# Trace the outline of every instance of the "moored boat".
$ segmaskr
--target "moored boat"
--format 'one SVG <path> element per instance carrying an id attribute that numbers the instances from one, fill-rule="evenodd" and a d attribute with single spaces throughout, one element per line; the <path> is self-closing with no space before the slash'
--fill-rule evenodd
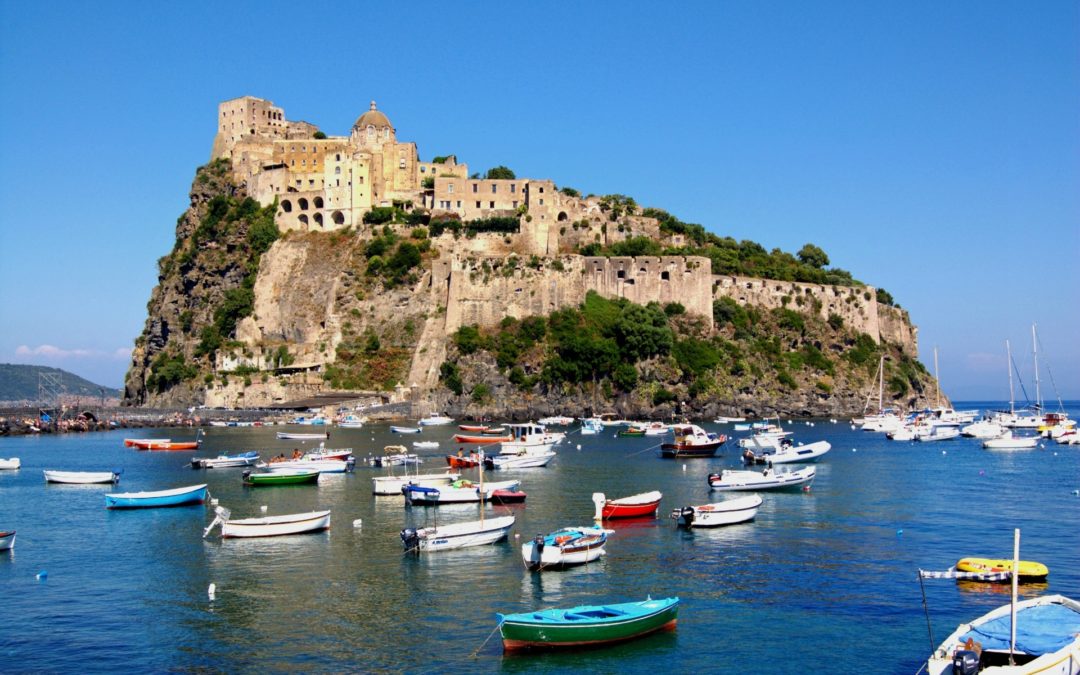
<path id="1" fill-rule="evenodd" d="M 439 449 L 439 441 L 420 441 L 418 442 L 413 442 L 412 446 L 417 449 Z"/>
<path id="2" fill-rule="evenodd" d="M 227 455 L 223 454 L 213 458 L 192 458 L 192 467 L 196 469 L 202 468 L 205 469 L 235 467 L 250 466 L 254 465 L 259 459 L 259 454 L 256 450 L 234 455 Z"/>
<path id="3" fill-rule="evenodd" d="M 403 488 L 408 485 L 415 485 L 429 487 L 437 487 L 447 485 L 461 478 L 459 473 L 446 473 L 442 474 L 425 474 L 398 476 L 381 476 L 372 478 L 373 486 L 373 494 L 387 496 L 402 496 Z"/>
<path id="4" fill-rule="evenodd" d="M 204 531 L 204 538 L 215 526 L 221 524 L 222 538 L 247 538 L 281 536 L 323 531 L 330 528 L 331 510 L 232 520 L 230 510 L 220 507 L 215 508 L 216 517 Z"/>
<path id="5" fill-rule="evenodd" d="M 1038 441 L 1038 437 L 1032 436 L 1028 437 L 1016 435 L 1010 429 L 1000 436 L 996 438 L 984 440 L 981 446 L 986 449 L 1027 449 L 1036 448 Z"/>
<path id="6" fill-rule="evenodd" d="M 107 484 L 118 483 L 121 471 L 88 472 L 56 471 L 54 470 L 43 470 L 44 478 L 46 483 L 74 484 Z"/>
<path id="7" fill-rule="evenodd" d="M 436 412 L 432 412 L 426 417 L 417 422 L 422 426 L 438 426 L 451 424 L 454 420 L 448 416 L 442 415 Z"/>
<path id="8" fill-rule="evenodd" d="M 491 482 L 485 482 L 482 491 L 479 484 L 468 480 L 459 479 L 446 486 L 426 486 L 410 484 L 401 489 L 408 504 L 417 505 L 436 505 L 451 503 L 463 503 L 487 501 L 493 492 L 499 490 L 512 490 L 519 487 L 521 481 L 515 480 Z"/>
<path id="9" fill-rule="evenodd" d="M 0 470 L 18 470 L 21 466 L 21 460 L 18 458 L 9 458 L 7 459 L 0 459 Z"/>
<path id="10" fill-rule="evenodd" d="M 678 526 L 688 528 L 715 527 L 740 523 L 753 520 L 763 500 L 759 495 L 754 494 L 743 497 L 697 506 L 687 506 L 674 510 L 671 517 L 676 520 Z"/>
<path id="11" fill-rule="evenodd" d="M 484 459 L 485 468 L 493 470 L 507 470 L 544 467 L 558 454 L 551 450 L 545 451 L 530 451 L 522 454 L 514 455 L 491 456 Z"/>
<path id="12" fill-rule="evenodd" d="M 446 455 L 447 464 L 452 468 L 473 468 L 478 466 L 484 461 L 484 454 L 474 452 L 467 455 L 462 454 L 454 455 Z"/>
<path id="13" fill-rule="evenodd" d="M 516 490 L 499 489 L 491 492 L 489 501 L 494 504 L 499 505 L 524 503 L 527 495 L 524 491 Z"/>
<path id="14" fill-rule="evenodd" d="M 787 438 L 778 441 L 773 450 L 760 450 L 756 452 L 748 447 L 743 454 L 743 458 L 746 463 L 753 464 L 775 464 L 809 462 L 814 462 L 831 450 L 831 444 L 823 440 L 808 444 L 793 445 Z"/>
<path id="15" fill-rule="evenodd" d="M 573 423 L 574 417 L 556 415 L 556 416 L 545 417 L 538 420 L 538 424 L 549 426 L 567 426 Z"/>
<path id="16" fill-rule="evenodd" d="M 584 564 L 594 561 L 604 554 L 608 531 L 596 526 L 587 527 L 566 527 L 545 535 L 538 534 L 530 541 L 522 544 L 522 555 L 525 565 L 531 570 L 555 569 Z"/>
<path id="17" fill-rule="evenodd" d="M 658 491 L 651 491 L 617 499 L 607 499 L 603 493 L 594 493 L 592 499 L 597 508 L 597 514 L 601 520 L 642 517 L 655 517 L 663 494 Z"/>
<path id="18" fill-rule="evenodd" d="M 0 531 L 0 551 L 13 549 L 16 536 L 16 531 Z"/>
<path id="19" fill-rule="evenodd" d="M 761 472 L 746 470 L 732 470 L 726 469 L 718 473 L 709 474 L 708 483 L 713 490 L 730 491 L 782 490 L 808 485 L 813 481 L 816 471 L 814 467 L 805 467 L 796 471 L 779 472 L 767 467 Z"/>
<path id="20" fill-rule="evenodd" d="M 1077 675 L 1080 671 L 1080 603 L 1061 595 L 1049 595 L 1015 603 L 1015 630 L 1012 622 L 1013 604 L 1006 604 L 968 623 L 962 624 L 938 646 L 927 662 L 927 672 L 931 675 L 980 673 L 984 675 L 1011 675 L 1032 674 Z"/>
<path id="21" fill-rule="evenodd" d="M 277 432 L 275 437 L 279 440 L 324 440 L 328 438 L 328 433 L 303 433 L 281 432 Z"/>
<path id="22" fill-rule="evenodd" d="M 513 437 L 509 435 L 492 436 L 461 434 L 456 434 L 452 437 L 455 443 L 472 444 L 493 444 L 511 441 Z"/>
<path id="23" fill-rule="evenodd" d="M 408 528 L 401 530 L 400 535 L 406 552 L 431 552 L 485 545 L 495 543 L 506 538 L 509 530 L 515 522 L 515 517 L 511 515 L 474 521 L 448 524 L 422 528 Z"/>
<path id="24" fill-rule="evenodd" d="M 665 443 L 661 445 L 661 456 L 667 458 L 712 457 L 716 452 L 727 440 L 726 435 L 706 432 L 697 425 L 690 424 L 674 425 L 672 431 L 675 437 L 673 443 Z"/>
<path id="25" fill-rule="evenodd" d="M 650 598 L 640 602 L 580 606 L 567 609 L 550 609 L 514 614 L 497 614 L 504 651 L 590 646 L 620 642 L 640 637 L 661 630 L 674 630 L 676 626 L 679 598 L 673 597 L 654 600 Z"/>
<path id="26" fill-rule="evenodd" d="M 178 442 L 172 441 L 148 440 L 134 440 L 132 446 L 138 450 L 161 451 L 180 451 L 195 450 L 199 448 L 202 440 Z"/>
<path id="27" fill-rule="evenodd" d="M 283 469 L 284 470 L 259 473 L 248 471 L 243 472 L 243 484 L 249 486 L 274 486 L 291 485 L 312 484 L 318 482 L 320 474 L 319 470 Z"/>
<path id="28" fill-rule="evenodd" d="M 207 490 L 207 484 L 198 485 L 158 491 L 147 491 L 128 493 L 114 493 L 105 495 L 106 508 L 111 509 L 144 508 L 171 507 L 202 503 L 206 500 Z"/>
<path id="29" fill-rule="evenodd" d="M 127 447 L 134 447 L 136 443 L 167 443 L 172 442 L 170 438 L 143 439 L 141 438 L 124 438 L 124 445 Z"/>
<path id="30" fill-rule="evenodd" d="M 390 426 L 391 433 L 402 434 L 418 434 L 422 432 L 422 427 L 417 427 Z"/>

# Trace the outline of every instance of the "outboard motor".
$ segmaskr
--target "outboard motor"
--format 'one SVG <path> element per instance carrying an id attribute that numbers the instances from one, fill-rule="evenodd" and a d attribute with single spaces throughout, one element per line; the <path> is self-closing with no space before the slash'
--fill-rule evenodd
<path id="1" fill-rule="evenodd" d="M 952 671 L 953 675 L 976 675 L 979 671 L 979 666 L 980 658 L 979 653 L 973 650 L 957 650 L 953 655 Z"/>
<path id="2" fill-rule="evenodd" d="M 402 540 L 404 547 L 407 552 L 419 553 L 419 538 L 417 530 L 414 528 L 405 528 L 400 531 L 400 536 Z"/>
<path id="3" fill-rule="evenodd" d="M 695 517 L 695 512 L 693 507 L 689 506 L 684 506 L 679 512 L 679 517 L 677 521 L 678 525 L 685 527 L 690 527 L 694 521 Z"/>
<path id="4" fill-rule="evenodd" d="M 711 483 L 712 481 L 716 481 L 720 480 L 721 476 L 720 474 L 716 473 L 710 473 L 708 476 L 707 480 Z"/>
<path id="5" fill-rule="evenodd" d="M 534 541 L 535 551 L 539 557 L 542 553 L 545 547 L 544 536 L 545 535 L 539 534 L 534 537 L 533 543 Z"/>

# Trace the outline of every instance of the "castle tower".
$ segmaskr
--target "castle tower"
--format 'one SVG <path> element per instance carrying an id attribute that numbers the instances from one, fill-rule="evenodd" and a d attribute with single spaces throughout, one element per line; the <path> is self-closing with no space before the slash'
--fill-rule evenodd
<path id="1" fill-rule="evenodd" d="M 359 147 L 371 149 L 378 148 L 388 143 L 392 144 L 396 142 L 395 130 L 386 115 L 377 109 L 375 101 L 371 101 L 369 110 L 362 114 L 354 123 L 350 137 L 353 144 Z"/>

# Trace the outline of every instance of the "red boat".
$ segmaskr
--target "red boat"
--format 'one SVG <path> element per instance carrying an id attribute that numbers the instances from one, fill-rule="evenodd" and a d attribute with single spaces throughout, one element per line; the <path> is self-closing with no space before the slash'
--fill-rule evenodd
<path id="1" fill-rule="evenodd" d="M 727 440 L 726 436 L 722 434 L 708 433 L 696 425 L 685 424 L 672 427 L 675 438 L 673 443 L 662 443 L 661 448 L 661 456 L 667 458 L 708 457 L 714 456 L 716 452 Z"/>
<path id="2" fill-rule="evenodd" d="M 491 492 L 490 501 L 495 504 L 506 504 L 523 503 L 526 498 L 526 493 L 519 491 L 515 491 L 502 489 Z"/>
<path id="3" fill-rule="evenodd" d="M 477 436 L 458 434 L 453 437 L 454 442 L 458 443 L 475 444 L 492 444 L 511 441 L 513 437 L 509 435 L 503 436 Z"/>
<path id="4" fill-rule="evenodd" d="M 157 440 L 144 440 L 138 439 L 133 442 L 132 446 L 139 450 L 173 451 L 190 450 L 194 450 L 199 448 L 201 441 L 183 442 L 177 442 Z"/>
<path id="5" fill-rule="evenodd" d="M 471 432 L 483 432 L 488 430 L 490 428 L 486 425 L 459 425 L 459 429 L 462 431 Z"/>
<path id="6" fill-rule="evenodd" d="M 453 468 L 473 468 L 479 466 L 482 461 L 482 457 L 475 453 L 473 453 L 467 456 L 451 455 L 446 455 L 446 460 L 449 466 Z"/>
<path id="7" fill-rule="evenodd" d="M 663 494 L 657 490 L 623 498 L 603 501 L 601 509 L 601 517 L 605 520 L 610 519 L 640 517 L 650 516 L 655 517 Z"/>
<path id="8" fill-rule="evenodd" d="M 136 443 L 159 442 L 169 443 L 172 440 L 167 438 L 157 439 L 148 439 L 128 438 L 124 438 L 124 445 L 127 447 L 134 447 Z"/>

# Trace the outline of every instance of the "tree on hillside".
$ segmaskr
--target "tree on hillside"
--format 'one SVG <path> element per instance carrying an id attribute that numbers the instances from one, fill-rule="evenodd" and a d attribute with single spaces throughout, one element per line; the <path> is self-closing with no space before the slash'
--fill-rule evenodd
<path id="1" fill-rule="evenodd" d="M 798 251 L 797 256 L 801 262 L 819 269 L 823 268 L 829 264 L 829 259 L 824 250 L 813 244 L 807 243 Z"/>
<path id="2" fill-rule="evenodd" d="M 487 179 L 515 179 L 516 177 L 515 173 L 506 166 L 502 165 L 489 169 L 485 177 Z"/>

